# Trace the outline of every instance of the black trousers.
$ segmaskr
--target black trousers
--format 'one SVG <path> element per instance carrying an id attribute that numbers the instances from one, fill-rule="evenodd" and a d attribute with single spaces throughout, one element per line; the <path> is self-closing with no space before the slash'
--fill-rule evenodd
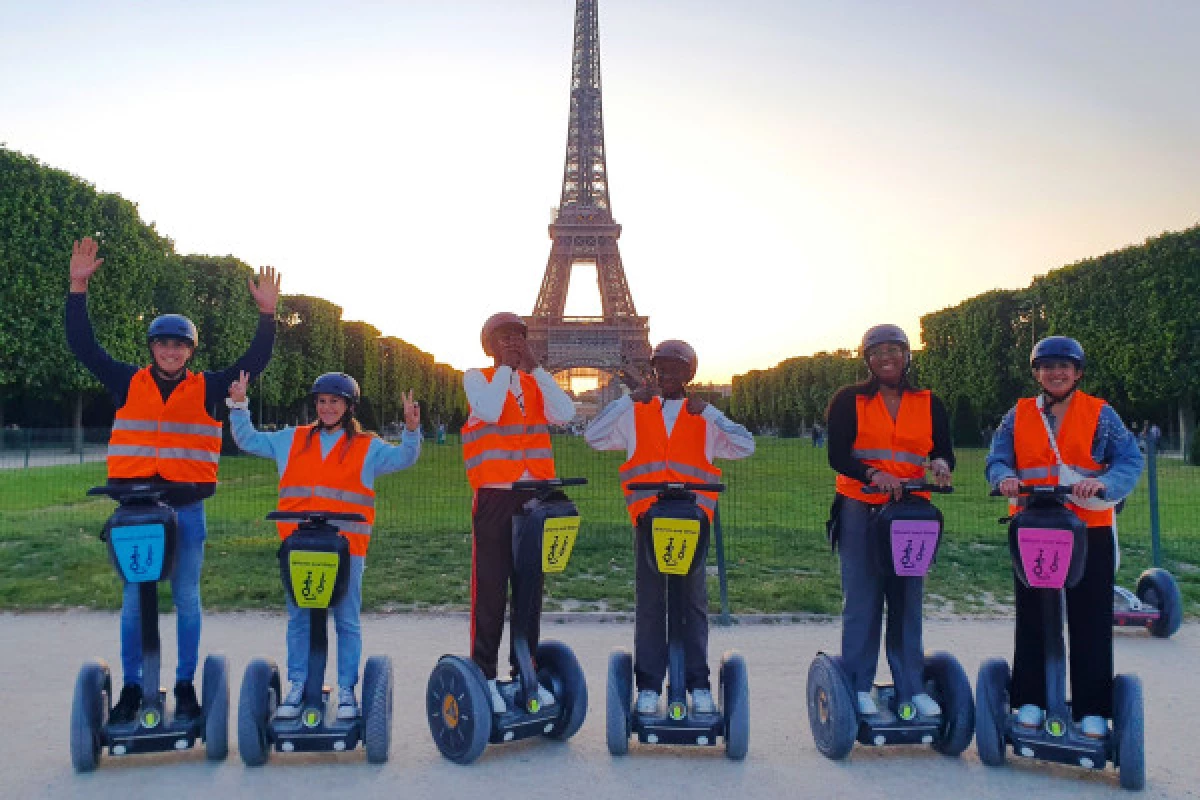
<path id="1" fill-rule="evenodd" d="M 509 602 L 509 582 L 513 577 L 513 518 L 533 496 L 534 492 L 484 488 L 477 491 L 472 519 L 473 537 L 471 591 L 471 657 L 489 680 L 497 678 L 498 654 L 504 628 L 505 609 Z M 542 607 L 543 582 L 540 578 L 533 587 L 535 611 L 527 635 L 531 652 L 536 654 L 540 632 L 540 615 Z M 516 674 L 516 660 L 510 637 L 509 660 L 512 675 Z"/>
<path id="2" fill-rule="evenodd" d="M 658 572 L 653 549 L 648 537 L 635 532 L 635 643 L 634 664 L 637 689 L 661 692 L 668 667 L 666 577 Z M 710 688 L 707 658 L 708 630 L 708 601 L 705 565 L 700 563 L 684 579 L 683 639 L 685 662 L 685 688 L 689 690 Z"/>
<path id="3" fill-rule="evenodd" d="M 1079 719 L 1089 714 L 1111 718 L 1113 687 L 1113 597 L 1115 554 L 1112 528 L 1107 527 L 1088 528 L 1088 552 L 1084 574 L 1078 585 L 1065 591 L 1069 649 L 1069 671 L 1073 717 Z M 1015 580 L 1015 646 L 1010 701 L 1014 709 L 1026 703 L 1046 707 L 1042 603 L 1039 590 L 1026 589 Z"/>

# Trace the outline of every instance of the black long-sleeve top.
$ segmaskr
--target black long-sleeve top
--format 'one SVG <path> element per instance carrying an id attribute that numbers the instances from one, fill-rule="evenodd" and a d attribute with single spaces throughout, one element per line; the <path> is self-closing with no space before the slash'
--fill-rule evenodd
<path id="1" fill-rule="evenodd" d="M 867 473 L 870 468 L 864 462 L 853 456 L 853 447 L 857 434 L 857 418 L 856 397 L 860 395 L 874 395 L 878 390 L 878 384 L 872 381 L 841 387 L 831 400 L 826 415 L 828 438 L 827 452 L 829 465 L 837 472 L 864 483 L 868 483 Z M 945 406 L 937 395 L 931 393 L 930 404 L 931 409 L 933 446 L 929 459 L 944 459 L 952 471 L 956 465 L 948 416 Z M 905 391 L 912 391 L 912 387 L 905 387 Z"/>

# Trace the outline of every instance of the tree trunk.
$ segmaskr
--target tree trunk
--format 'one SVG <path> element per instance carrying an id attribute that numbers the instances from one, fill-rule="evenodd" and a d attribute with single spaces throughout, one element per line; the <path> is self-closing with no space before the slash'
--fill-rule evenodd
<path id="1" fill-rule="evenodd" d="M 80 455 L 83 451 L 83 428 L 82 424 L 83 402 L 83 391 L 75 392 L 74 402 L 73 419 L 73 441 L 71 453 Z"/>
<path id="2" fill-rule="evenodd" d="M 1180 446 L 1184 459 L 1188 460 L 1193 450 L 1191 446 L 1193 437 L 1195 433 L 1195 412 L 1190 397 L 1186 396 L 1180 399 L 1179 408 Z"/>

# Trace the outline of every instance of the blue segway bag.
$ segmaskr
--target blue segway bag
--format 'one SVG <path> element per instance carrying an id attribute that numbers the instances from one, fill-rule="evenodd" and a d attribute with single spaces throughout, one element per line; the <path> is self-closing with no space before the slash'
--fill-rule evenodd
<path id="1" fill-rule="evenodd" d="M 512 519 L 512 546 L 514 565 L 528 564 L 530 568 L 539 569 L 543 572 L 560 572 L 564 570 L 570 558 L 578 532 L 580 515 L 577 506 L 560 490 L 556 490 L 543 497 L 529 499 Z M 540 566 L 535 567 L 533 562 L 539 562 Z"/>
<path id="2" fill-rule="evenodd" d="M 657 570 L 665 574 L 690 574 L 698 569 L 704 569 L 709 541 L 710 523 L 707 513 L 696 503 L 695 496 L 687 492 L 672 492 L 668 490 L 660 493 L 658 499 L 638 518 L 637 535 L 643 538 L 644 552 L 654 559 Z M 688 562 L 682 571 L 675 569 L 676 564 L 681 564 L 684 558 Z"/>
<path id="3" fill-rule="evenodd" d="M 278 553 L 282 581 L 290 599 L 300 608 L 323 609 L 337 603 L 343 597 L 349 579 L 350 557 L 349 542 L 334 525 L 327 523 L 305 523 L 292 532 L 280 545 Z"/>
<path id="4" fill-rule="evenodd" d="M 1009 525 L 1009 547 L 1015 573 L 1022 585 L 1028 588 L 1053 589 L 1071 588 L 1078 584 L 1084 573 L 1087 555 L 1087 527 L 1085 522 L 1058 501 L 1033 498 L 1027 506 L 1014 515 Z"/>
<path id="5" fill-rule="evenodd" d="M 107 543 L 110 560 L 125 583 L 138 583 L 153 582 L 169 578 L 172 573 L 178 525 L 175 510 L 161 502 L 118 506 L 104 526 L 102 537 Z"/>
<path id="6" fill-rule="evenodd" d="M 906 495 L 900 500 L 886 503 L 872 515 L 870 530 L 876 552 L 877 562 L 882 574 L 891 574 L 903 577 L 923 577 L 935 561 L 944 527 L 944 520 L 941 511 L 928 500 L 919 496 Z"/>

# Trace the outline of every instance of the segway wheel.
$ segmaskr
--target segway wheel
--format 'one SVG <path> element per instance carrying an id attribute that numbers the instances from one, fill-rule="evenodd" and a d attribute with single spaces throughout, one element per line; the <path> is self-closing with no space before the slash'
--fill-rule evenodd
<path id="1" fill-rule="evenodd" d="M 271 749 L 268 732 L 269 719 L 279 701 L 280 683 L 278 668 L 274 663 L 264 659 L 255 659 L 249 663 L 245 671 L 240 691 L 237 728 L 239 753 L 246 766 L 261 766 L 267 762 Z"/>
<path id="2" fill-rule="evenodd" d="M 606 715 L 606 738 L 610 755 L 619 756 L 627 754 L 631 732 L 632 695 L 633 679 L 632 657 L 627 649 L 615 649 L 610 655 L 608 665 Z"/>
<path id="3" fill-rule="evenodd" d="M 95 770 L 103 744 L 101 729 L 106 718 L 109 707 L 108 699 L 111 695 L 111 679 L 108 666 L 102 661 L 96 660 L 85 663 L 78 674 L 74 690 L 70 723 L 70 749 L 72 765 L 77 772 L 89 772 Z"/>
<path id="4" fill-rule="evenodd" d="M 443 656 L 431 674 L 427 686 L 427 717 L 434 742 L 444 757 L 458 764 L 470 764 L 481 755 L 489 740 L 492 722 L 492 712 L 487 682 L 478 666 L 469 659 L 453 656 Z"/>
<path id="5" fill-rule="evenodd" d="M 838 760 L 845 758 L 852 749 L 857 731 L 857 715 L 854 704 L 854 699 L 840 659 L 820 652 L 809 667 L 806 691 L 810 727 L 818 750 L 829 759 Z"/>
<path id="6" fill-rule="evenodd" d="M 393 706 L 393 670 L 390 656 L 371 656 L 366 662 L 363 681 L 363 697 L 364 739 L 367 762 L 375 764 L 386 763 L 389 757 Z"/>
<path id="7" fill-rule="evenodd" d="M 561 717 L 546 735 L 551 739 L 565 740 L 575 735 L 581 727 L 586 717 L 588 699 L 585 675 L 573 651 L 563 643 L 549 640 L 539 644 L 536 655 L 536 661 L 540 671 L 545 673 L 562 709 Z"/>
<path id="8" fill-rule="evenodd" d="M 1123 789 L 1142 790 L 1145 785 L 1144 724 L 1142 686 L 1138 677 L 1133 675 L 1116 675 L 1114 681 L 1114 715 L 1115 759 L 1119 772 L 1119 782 Z"/>
<path id="9" fill-rule="evenodd" d="M 976 683 L 975 723 L 975 740 L 981 763 L 995 768 L 1005 764 L 1007 755 L 1005 734 L 1009 715 L 1009 704 L 1008 695 L 1011 676 L 1008 663 L 1001 659 L 990 659 L 981 664 Z"/>
<path id="10" fill-rule="evenodd" d="M 1168 571 L 1160 568 L 1152 568 L 1144 571 L 1140 576 L 1136 586 L 1136 594 L 1141 601 L 1157 607 L 1160 611 L 1160 616 L 1150 627 L 1151 635 L 1160 638 L 1168 638 L 1178 631 L 1183 621 L 1183 604 L 1180 590 L 1176 581 Z"/>
<path id="11" fill-rule="evenodd" d="M 957 757 L 969 747 L 974 733 L 975 719 L 975 705 L 969 680 L 959 661 L 951 654 L 944 652 L 935 652 L 926 656 L 923 679 L 926 684 L 932 684 L 932 694 L 942 708 L 943 720 L 942 734 L 931 745 L 933 749 L 947 756 Z"/>
<path id="12" fill-rule="evenodd" d="M 202 687 L 202 707 L 205 722 L 204 739 L 207 759 L 211 761 L 224 761 L 228 754 L 229 687 L 227 659 L 222 655 L 214 654 L 206 657 L 203 668 Z"/>
<path id="13" fill-rule="evenodd" d="M 719 694 L 721 699 L 725 725 L 725 747 L 727 757 L 733 760 L 743 760 L 748 752 L 749 736 L 749 715 L 748 674 L 744 660 L 737 652 L 729 651 L 723 656 L 719 676 Z"/>

